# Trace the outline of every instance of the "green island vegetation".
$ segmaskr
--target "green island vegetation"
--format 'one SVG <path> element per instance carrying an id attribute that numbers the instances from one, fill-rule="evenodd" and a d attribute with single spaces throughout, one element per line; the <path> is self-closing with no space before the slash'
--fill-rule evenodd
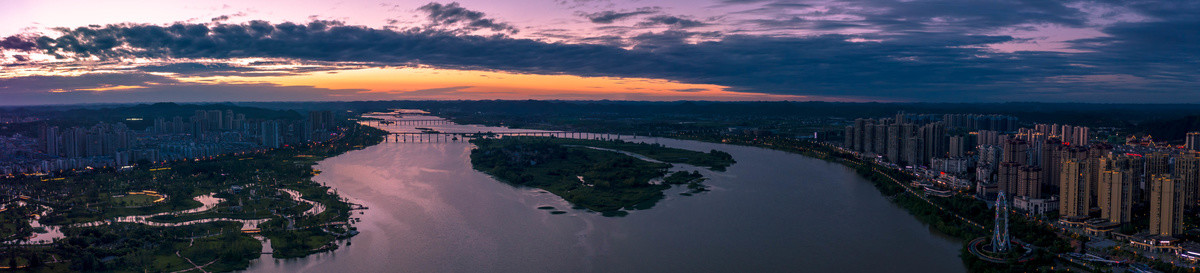
<path id="1" fill-rule="evenodd" d="M 614 140 L 577 139 L 571 138 L 550 138 L 546 141 L 557 144 L 584 146 L 623 151 L 644 156 L 659 161 L 670 163 L 678 163 L 706 167 L 712 170 L 721 171 L 736 162 L 730 154 L 722 151 L 712 150 L 707 153 L 682 149 L 668 148 L 656 143 L 652 144 Z"/>
<path id="2" fill-rule="evenodd" d="M 690 172 L 680 171 L 672 173 L 663 179 L 665 184 L 676 185 L 686 184 L 688 188 L 692 190 L 688 195 L 701 192 L 708 191 L 707 186 L 703 185 L 702 182 L 707 179 L 697 171 Z"/>
<path id="3" fill-rule="evenodd" d="M 50 207 L 53 211 L 40 219 L 41 224 L 59 226 L 65 237 L 45 245 L 10 246 L 0 253 L 0 267 L 13 265 L 37 272 L 93 271 L 110 272 L 169 272 L 203 267 L 204 272 L 222 272 L 243 269 L 260 256 L 262 244 L 251 235 L 255 232 L 271 240 L 273 258 L 294 258 L 337 248 L 337 241 L 358 233 L 347 224 L 352 206 L 328 188 L 310 179 L 320 173 L 311 168 L 319 160 L 382 142 L 386 131 L 346 122 L 335 138 L 327 142 L 298 145 L 254 153 L 234 153 L 206 160 L 168 162 L 163 164 L 141 164 L 131 169 L 117 170 L 106 168 L 50 179 L 43 177 L 19 177 L 0 180 L 3 184 L 42 189 L 43 194 L 31 196 L 24 202 Z M 88 226 L 74 225 L 128 216 L 167 213 L 147 219 L 159 223 L 174 223 L 217 218 L 242 219 L 267 219 L 254 230 L 245 230 L 241 223 L 228 221 L 204 221 L 173 227 L 152 226 L 139 223 L 118 222 Z M 15 202 L 9 202 L 5 211 L 0 211 L 0 230 L 9 238 L 28 235 L 28 217 L 38 206 L 14 206 Z M 210 209 L 183 213 L 178 212 L 200 208 L 202 204 L 193 198 L 209 194 L 223 200 Z M 297 191 L 304 200 L 318 204 L 324 210 L 314 215 L 306 214 L 314 205 L 292 199 L 283 189 Z M 166 199 L 158 203 L 153 195 L 127 194 L 148 190 L 166 195 Z"/>
<path id="4" fill-rule="evenodd" d="M 651 183 L 655 179 L 665 176 L 671 164 L 646 161 L 627 154 L 597 148 L 620 150 L 625 152 L 654 150 L 653 154 L 661 156 L 668 162 L 706 162 L 706 167 L 722 169 L 732 163 L 732 158 L 725 153 L 717 151 L 706 153 L 663 147 L 659 145 L 630 143 L 611 141 L 580 141 L 541 137 L 506 137 L 498 139 L 486 138 L 471 140 L 477 147 L 470 153 L 473 168 L 497 177 L 501 181 L 515 185 L 539 188 L 559 196 L 575 205 L 610 216 L 621 216 L 628 213 L 621 209 L 648 209 L 665 196 L 661 192 L 672 187 L 670 183 Z M 672 182 L 693 183 L 699 185 L 701 179 L 692 177 L 693 172 L 680 175 L 673 174 Z M 704 157 L 707 159 L 691 159 L 694 157 Z"/>

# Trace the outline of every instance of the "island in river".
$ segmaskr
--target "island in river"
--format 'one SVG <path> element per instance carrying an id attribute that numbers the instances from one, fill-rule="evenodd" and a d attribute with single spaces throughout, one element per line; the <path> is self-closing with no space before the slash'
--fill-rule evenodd
<path id="1" fill-rule="evenodd" d="M 544 137 L 506 137 L 498 139 L 486 138 L 471 140 L 477 147 L 470 153 L 473 168 L 491 175 L 510 184 L 540 188 L 561 197 L 577 206 L 601 213 L 606 216 L 621 216 L 628 213 L 621 209 L 648 209 L 664 197 L 663 191 L 671 188 L 673 184 L 686 184 L 694 193 L 704 191 L 703 177 L 700 173 L 680 171 L 669 173 L 670 163 L 682 163 L 722 171 L 735 162 L 728 153 L 714 150 L 707 153 L 667 147 L 655 144 L 635 143 L 618 140 L 610 141 Z"/>

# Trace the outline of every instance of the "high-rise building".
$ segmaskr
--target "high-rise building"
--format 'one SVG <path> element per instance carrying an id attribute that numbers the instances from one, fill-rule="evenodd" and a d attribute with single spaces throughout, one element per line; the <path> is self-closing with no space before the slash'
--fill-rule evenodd
<path id="1" fill-rule="evenodd" d="M 222 123 L 223 120 L 222 115 L 222 111 L 218 110 L 208 110 L 205 119 L 207 126 L 205 127 L 206 131 L 210 131 L 223 130 Z"/>
<path id="2" fill-rule="evenodd" d="M 1069 125 L 1062 125 L 1059 134 L 1063 139 L 1065 144 L 1068 145 L 1080 146 L 1081 145 L 1071 143 L 1072 139 L 1072 137 L 1074 134 L 1074 127 Z"/>
<path id="3" fill-rule="evenodd" d="M 1084 175 L 1088 182 L 1092 201 L 1091 206 L 1094 207 L 1098 206 L 1097 201 L 1099 200 L 1098 196 L 1099 184 L 1101 170 L 1100 163 L 1100 159 L 1108 155 L 1111 147 L 1100 145 L 1092 145 L 1087 148 L 1086 157 L 1086 165 L 1084 168 Z"/>
<path id="4" fill-rule="evenodd" d="M 1172 170 L 1170 164 L 1171 154 L 1164 152 L 1153 152 L 1145 155 L 1146 165 L 1146 175 L 1149 176 L 1170 174 Z"/>
<path id="5" fill-rule="evenodd" d="M 1173 166 L 1172 166 L 1174 178 L 1178 180 L 1177 183 L 1182 184 L 1181 188 L 1183 193 L 1182 197 L 1182 201 L 1186 209 L 1197 207 L 1197 203 L 1198 191 L 1200 191 L 1200 153 L 1194 152 L 1187 152 L 1177 155 L 1173 160 Z"/>
<path id="6" fill-rule="evenodd" d="M 862 143 L 862 152 L 867 153 L 871 153 L 875 151 L 874 147 L 875 139 L 875 123 L 873 119 L 869 119 L 866 125 L 859 129 L 863 136 Z"/>
<path id="7" fill-rule="evenodd" d="M 886 154 L 887 150 L 886 146 L 888 137 L 887 132 L 888 125 L 884 124 L 876 124 L 873 130 L 875 130 L 874 134 L 873 143 L 873 153 L 882 155 Z"/>
<path id="8" fill-rule="evenodd" d="M 1060 204 L 1059 212 L 1062 217 L 1080 217 L 1087 216 L 1091 201 L 1087 182 L 1083 175 L 1082 167 L 1087 163 L 1082 163 L 1080 159 L 1071 158 L 1063 159 L 1060 175 Z"/>
<path id="9" fill-rule="evenodd" d="M 43 152 L 43 153 L 56 156 L 60 154 L 60 149 L 59 128 L 56 126 L 47 126 L 43 125 L 40 129 L 39 138 L 40 136 L 39 143 Z"/>
<path id="10" fill-rule="evenodd" d="M 1187 132 L 1186 137 L 1185 145 L 1187 150 L 1191 151 L 1195 151 L 1200 150 L 1200 132 Z"/>
<path id="11" fill-rule="evenodd" d="M 1004 151 L 1002 159 L 1003 162 L 1014 162 L 1019 164 L 1023 164 L 1027 163 L 1028 155 L 1027 151 L 1028 149 L 1028 144 L 1026 141 L 1019 139 L 1010 139 L 1004 143 L 1003 148 Z"/>
<path id="12" fill-rule="evenodd" d="M 234 129 L 233 126 L 234 113 L 230 110 L 226 110 L 223 116 L 221 129 L 226 130 L 230 130 Z"/>
<path id="13" fill-rule="evenodd" d="M 1104 171 L 1101 175 L 1101 185 L 1104 190 L 1100 191 L 1100 206 L 1102 217 L 1113 223 L 1126 223 L 1131 221 L 1131 215 L 1133 187 L 1131 173 L 1127 170 L 1122 170 L 1118 169 Z"/>
<path id="14" fill-rule="evenodd" d="M 1081 127 L 1075 127 L 1070 141 L 1073 145 L 1086 146 L 1090 144 L 1090 130 L 1088 127 L 1084 127 L 1080 126 Z"/>
<path id="15" fill-rule="evenodd" d="M 1021 166 L 1018 171 L 1017 178 L 1017 188 L 1016 195 L 1030 198 L 1031 199 L 1037 199 L 1041 198 L 1042 192 L 1042 168 L 1035 166 Z"/>
<path id="16" fill-rule="evenodd" d="M 282 141 L 281 128 L 279 122 L 275 121 L 263 121 L 260 125 L 260 132 L 261 144 L 266 147 L 274 148 L 278 148 L 282 146 Z"/>
<path id="17" fill-rule="evenodd" d="M 865 137 L 865 132 L 863 132 L 863 128 L 867 125 L 868 119 L 857 118 L 853 127 L 855 131 L 853 135 L 854 139 L 849 147 L 855 151 L 864 152 L 863 140 Z"/>
<path id="18" fill-rule="evenodd" d="M 1171 160 L 1171 155 L 1165 152 L 1151 152 L 1144 155 L 1145 166 L 1143 175 L 1147 178 L 1145 182 L 1145 188 L 1142 190 L 1147 194 L 1143 197 L 1152 198 L 1150 195 L 1158 185 L 1149 179 L 1156 176 L 1168 176 L 1171 174 L 1172 170 L 1170 162 Z"/>
<path id="19" fill-rule="evenodd" d="M 1182 185 L 1178 183 L 1168 175 L 1154 175 L 1150 178 L 1154 186 L 1151 191 L 1150 222 L 1150 233 L 1163 236 L 1175 236 L 1182 233 L 1183 204 L 1182 203 Z"/>
<path id="20" fill-rule="evenodd" d="M 949 157 L 964 157 L 966 154 L 967 145 L 965 136 L 951 136 L 949 139 Z"/>
<path id="21" fill-rule="evenodd" d="M 997 175 L 997 185 L 999 190 L 1010 193 L 1009 197 L 1012 197 L 1019 192 L 1020 174 L 1020 169 L 1022 165 L 1016 162 L 1003 162 L 999 164 Z"/>
<path id="22" fill-rule="evenodd" d="M 165 127 L 167 127 L 167 122 L 165 117 L 157 117 L 154 121 L 153 128 L 153 132 L 157 134 L 163 134 L 168 133 L 169 130 Z"/>
<path id="23" fill-rule="evenodd" d="M 886 156 L 889 161 L 897 163 L 902 161 L 901 156 L 903 138 L 900 134 L 901 130 L 900 131 L 901 126 L 898 124 L 893 123 L 893 124 L 888 125 L 887 134 L 887 151 Z"/>
<path id="24" fill-rule="evenodd" d="M 977 131 L 977 143 L 981 145 L 1000 145 L 1001 143 L 999 139 L 999 135 L 1000 135 L 998 131 L 985 130 Z"/>
<path id="25" fill-rule="evenodd" d="M 917 144 L 911 139 L 915 137 L 916 127 L 913 123 L 900 123 L 900 133 L 899 137 L 900 147 L 900 161 L 910 165 L 914 164 L 911 156 L 920 153 L 915 151 L 920 148 L 913 146 Z"/>
<path id="26" fill-rule="evenodd" d="M 184 122 L 182 117 L 178 116 L 174 116 L 172 120 L 172 126 L 173 124 L 172 133 L 178 134 L 187 132 L 188 125 Z"/>
<path id="27" fill-rule="evenodd" d="M 1051 138 L 1046 140 L 1042 146 L 1041 159 L 1039 163 L 1043 170 L 1043 183 L 1052 187 L 1058 187 L 1060 178 L 1059 173 L 1061 169 L 1062 156 L 1062 152 L 1066 147 L 1061 144 L 1061 141 L 1056 138 Z"/>
<path id="28" fill-rule="evenodd" d="M 333 115 L 331 111 L 310 111 L 308 121 L 310 123 L 313 130 L 329 130 L 333 129 L 334 125 L 334 120 Z"/>
<path id="29" fill-rule="evenodd" d="M 248 129 L 245 127 L 246 123 L 245 124 L 246 119 L 244 114 L 236 114 L 234 120 L 232 121 L 233 123 L 233 130 L 244 131 Z"/>
<path id="30" fill-rule="evenodd" d="M 1045 135 L 1052 135 L 1052 131 L 1049 124 L 1042 124 L 1038 123 L 1040 124 L 1035 124 L 1034 129 L 1037 132 L 1041 133 Z"/>
<path id="31" fill-rule="evenodd" d="M 850 125 L 845 127 L 844 132 L 844 136 L 843 147 L 854 150 L 855 131 L 854 126 Z"/>
<path id="32" fill-rule="evenodd" d="M 924 161 L 924 139 L 920 137 L 910 137 L 904 147 L 906 149 L 906 153 L 904 156 L 906 160 L 909 165 L 925 165 L 926 161 Z"/>
<path id="33" fill-rule="evenodd" d="M 979 156 L 978 161 L 978 166 L 986 166 L 989 168 L 993 169 L 997 168 L 1000 162 L 1002 162 L 1002 157 L 1003 151 L 1001 147 L 994 145 L 982 144 L 977 147 L 977 152 Z"/>
<path id="34" fill-rule="evenodd" d="M 922 160 L 922 162 L 930 162 L 931 159 L 935 157 L 945 157 L 947 152 L 946 147 L 947 140 L 946 139 L 946 129 L 943 122 L 934 122 L 922 126 L 920 130 L 924 141 L 923 147 L 924 153 Z"/>
<path id="35" fill-rule="evenodd" d="M 62 150 L 65 157 L 71 158 L 82 157 L 86 156 L 86 150 L 87 136 L 85 129 L 78 127 L 73 127 L 66 130 L 63 135 Z"/>

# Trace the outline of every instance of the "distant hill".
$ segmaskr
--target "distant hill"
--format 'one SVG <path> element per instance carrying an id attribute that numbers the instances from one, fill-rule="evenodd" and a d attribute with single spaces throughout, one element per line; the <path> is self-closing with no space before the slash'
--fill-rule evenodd
<path id="1" fill-rule="evenodd" d="M 1158 120 L 1144 123 L 1139 125 L 1132 130 L 1133 132 L 1149 134 L 1159 141 L 1178 142 L 1182 142 L 1185 138 L 1187 132 L 1200 131 L 1200 115 L 1193 115 L 1175 119 L 1170 119 Z"/>

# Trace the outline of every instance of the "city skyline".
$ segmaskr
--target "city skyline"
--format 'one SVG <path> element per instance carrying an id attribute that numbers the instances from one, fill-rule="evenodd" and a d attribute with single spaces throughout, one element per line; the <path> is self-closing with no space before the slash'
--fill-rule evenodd
<path id="1" fill-rule="evenodd" d="M 1025 101 L 1115 103 L 1200 103 L 1197 36 L 1187 30 L 1200 27 L 1200 4 L 1187 1 L 1074 1 L 1052 2 L 863 1 L 849 0 L 809 1 L 513 1 L 405 2 L 347 1 L 330 4 L 322 1 L 290 2 L 161 1 L 155 3 L 21 0 L 8 2 L 0 17 L 0 83 L 1 105 L 148 102 L 392 100 L 396 99 L 749 100 L 922 102 L 990 102 Z"/>

